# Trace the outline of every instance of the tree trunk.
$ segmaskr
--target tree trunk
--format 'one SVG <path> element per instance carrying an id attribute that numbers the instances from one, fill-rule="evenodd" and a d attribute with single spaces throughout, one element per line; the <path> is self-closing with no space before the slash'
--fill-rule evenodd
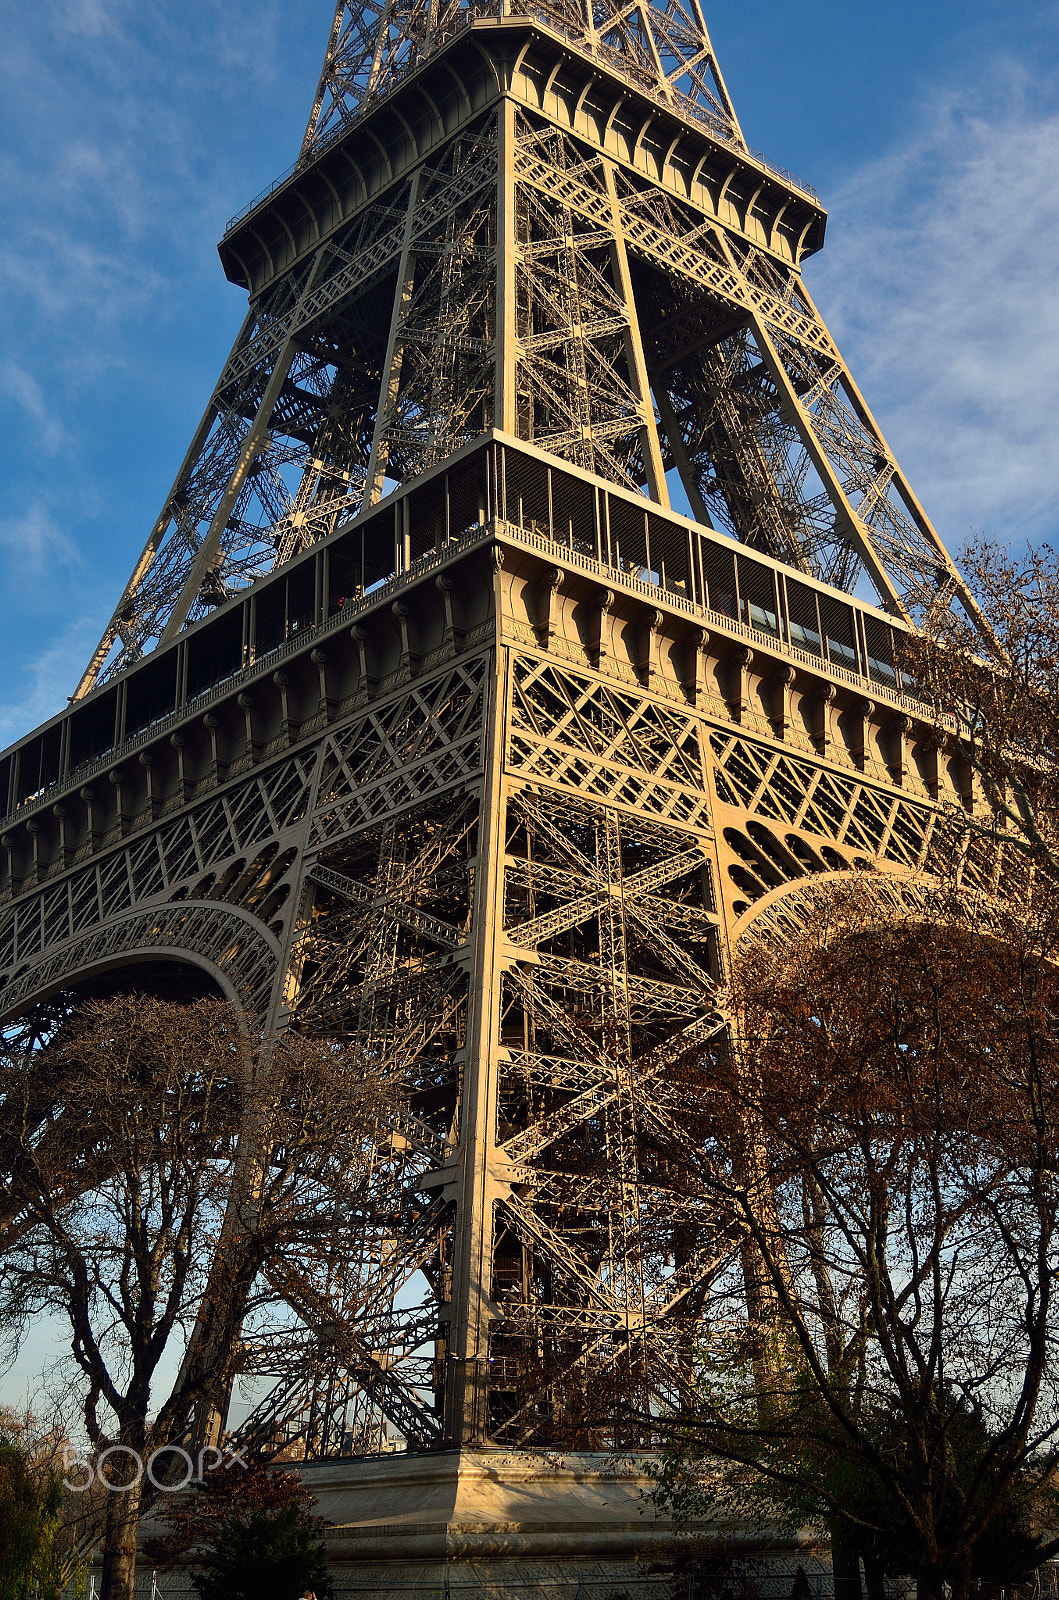
<path id="1" fill-rule="evenodd" d="M 916 1600 L 944 1600 L 944 1579 L 942 1573 L 936 1569 L 918 1573 L 916 1579 Z"/>
<path id="2" fill-rule="evenodd" d="M 836 1519 L 830 1524 L 830 1538 L 835 1600 L 862 1600 L 859 1552 L 855 1541 L 846 1527 Z"/>
<path id="3" fill-rule="evenodd" d="M 873 1556 L 864 1556 L 864 1571 L 867 1600 L 886 1600 L 884 1582 L 884 1569 L 881 1560 Z"/>
<path id="4" fill-rule="evenodd" d="M 136 1568 L 136 1548 L 141 1502 L 141 1483 L 137 1483 L 125 1489 L 114 1486 L 107 1512 L 107 1522 L 103 1545 L 103 1554 L 100 1593 L 100 1600 L 133 1600 Z"/>
<path id="5" fill-rule="evenodd" d="M 961 1556 L 949 1567 L 948 1578 L 949 1600 L 968 1600 L 973 1587 L 971 1555 L 969 1551 Z"/>

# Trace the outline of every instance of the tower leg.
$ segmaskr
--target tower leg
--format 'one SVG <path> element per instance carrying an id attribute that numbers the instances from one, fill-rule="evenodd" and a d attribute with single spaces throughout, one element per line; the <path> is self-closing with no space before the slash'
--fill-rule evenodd
<path id="1" fill-rule="evenodd" d="M 492 1312 L 491 1283 L 498 1154 L 496 1142 L 499 1057 L 499 988 L 498 932 L 503 922 L 504 834 L 503 758 L 505 690 L 504 653 L 500 652 L 485 713 L 485 772 L 479 828 L 471 954 L 470 1005 L 460 1113 L 457 1218 L 455 1231 L 449 1388 L 449 1429 L 453 1444 L 482 1445 L 488 1436 L 488 1348 Z"/>

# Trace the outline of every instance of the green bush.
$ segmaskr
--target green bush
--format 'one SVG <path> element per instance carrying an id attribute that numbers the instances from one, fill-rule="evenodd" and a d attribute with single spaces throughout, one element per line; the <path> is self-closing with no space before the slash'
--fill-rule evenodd
<path id="1" fill-rule="evenodd" d="M 53 1546 L 58 1525 L 63 1491 L 58 1475 L 50 1471 L 37 1471 L 20 1445 L 0 1437 L 0 1600 L 25 1600 L 50 1574 Z"/>
<path id="2" fill-rule="evenodd" d="M 204 1572 L 192 1579 L 202 1600 L 298 1600 L 307 1590 L 314 1592 L 318 1600 L 330 1600 L 332 1592 L 318 1519 L 308 1516 L 300 1506 L 291 1505 L 271 1514 L 258 1513 L 245 1520 L 233 1517 L 216 1528 Z"/>

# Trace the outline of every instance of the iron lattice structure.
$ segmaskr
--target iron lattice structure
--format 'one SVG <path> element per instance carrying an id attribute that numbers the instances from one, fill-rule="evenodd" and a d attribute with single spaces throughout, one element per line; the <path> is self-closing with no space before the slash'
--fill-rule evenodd
<path id="1" fill-rule="evenodd" d="M 864 574 L 886 609 L 906 618 L 943 587 L 974 609 L 963 583 L 897 465 L 801 281 L 801 262 L 822 244 L 824 217 L 814 195 L 746 149 L 696 0 L 590 7 L 414 4 L 339 7 L 301 156 L 291 174 L 230 227 L 220 249 L 228 275 L 250 291 L 250 310 L 147 545 L 77 692 L 82 695 L 266 572 L 479 435 L 497 428 L 667 507 L 667 473 L 676 469 L 696 519 L 850 593 Z"/>
<path id="2" fill-rule="evenodd" d="M 250 309 L 156 525 L 70 708 L 2 757 L 1 1015 L 20 1018 L 91 974 L 139 961 L 190 964 L 265 1024 L 342 1036 L 401 1079 L 409 1104 L 355 1183 L 336 1172 L 331 1244 L 269 1268 L 291 1322 L 249 1342 L 252 1370 L 275 1384 L 245 1436 L 319 1457 L 483 1444 L 611 1449 L 650 1442 L 628 1418 L 676 1403 L 735 1244 L 704 1198 L 674 1193 L 663 1153 L 682 1137 L 667 1068 L 717 1031 L 716 988 L 741 937 L 765 928 L 781 939 L 812 913 L 818 885 L 871 868 L 885 893 L 902 897 L 945 855 L 945 804 L 974 805 L 970 774 L 902 690 L 895 640 L 927 600 L 974 603 L 888 449 L 800 278 L 825 229 L 817 197 L 746 147 L 696 3 L 430 7 L 418 3 L 338 8 L 302 153 L 292 172 L 227 229 L 220 256 Z M 988 887 L 999 862 L 967 854 L 964 877 Z M 693 516 L 672 510 L 668 485 L 680 479 Z"/>

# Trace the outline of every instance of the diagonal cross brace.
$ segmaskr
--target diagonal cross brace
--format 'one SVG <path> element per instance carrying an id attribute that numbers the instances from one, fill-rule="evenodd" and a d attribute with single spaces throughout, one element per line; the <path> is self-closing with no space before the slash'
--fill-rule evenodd
<path id="1" fill-rule="evenodd" d="M 340 895 L 356 907 L 365 910 L 382 909 L 401 926 L 451 951 L 457 950 L 464 942 L 460 932 L 455 926 L 407 904 L 377 899 L 344 874 L 318 863 L 307 869 L 306 876 L 310 881 Z"/>
<path id="2" fill-rule="evenodd" d="M 521 948 L 535 946 L 587 919 L 611 897 L 611 888 L 601 883 L 586 894 L 567 904 L 508 931 L 507 936 L 511 943 Z M 623 896 L 628 899 L 666 884 L 699 866 L 706 860 L 705 851 L 696 846 L 622 880 L 620 886 Z"/>

